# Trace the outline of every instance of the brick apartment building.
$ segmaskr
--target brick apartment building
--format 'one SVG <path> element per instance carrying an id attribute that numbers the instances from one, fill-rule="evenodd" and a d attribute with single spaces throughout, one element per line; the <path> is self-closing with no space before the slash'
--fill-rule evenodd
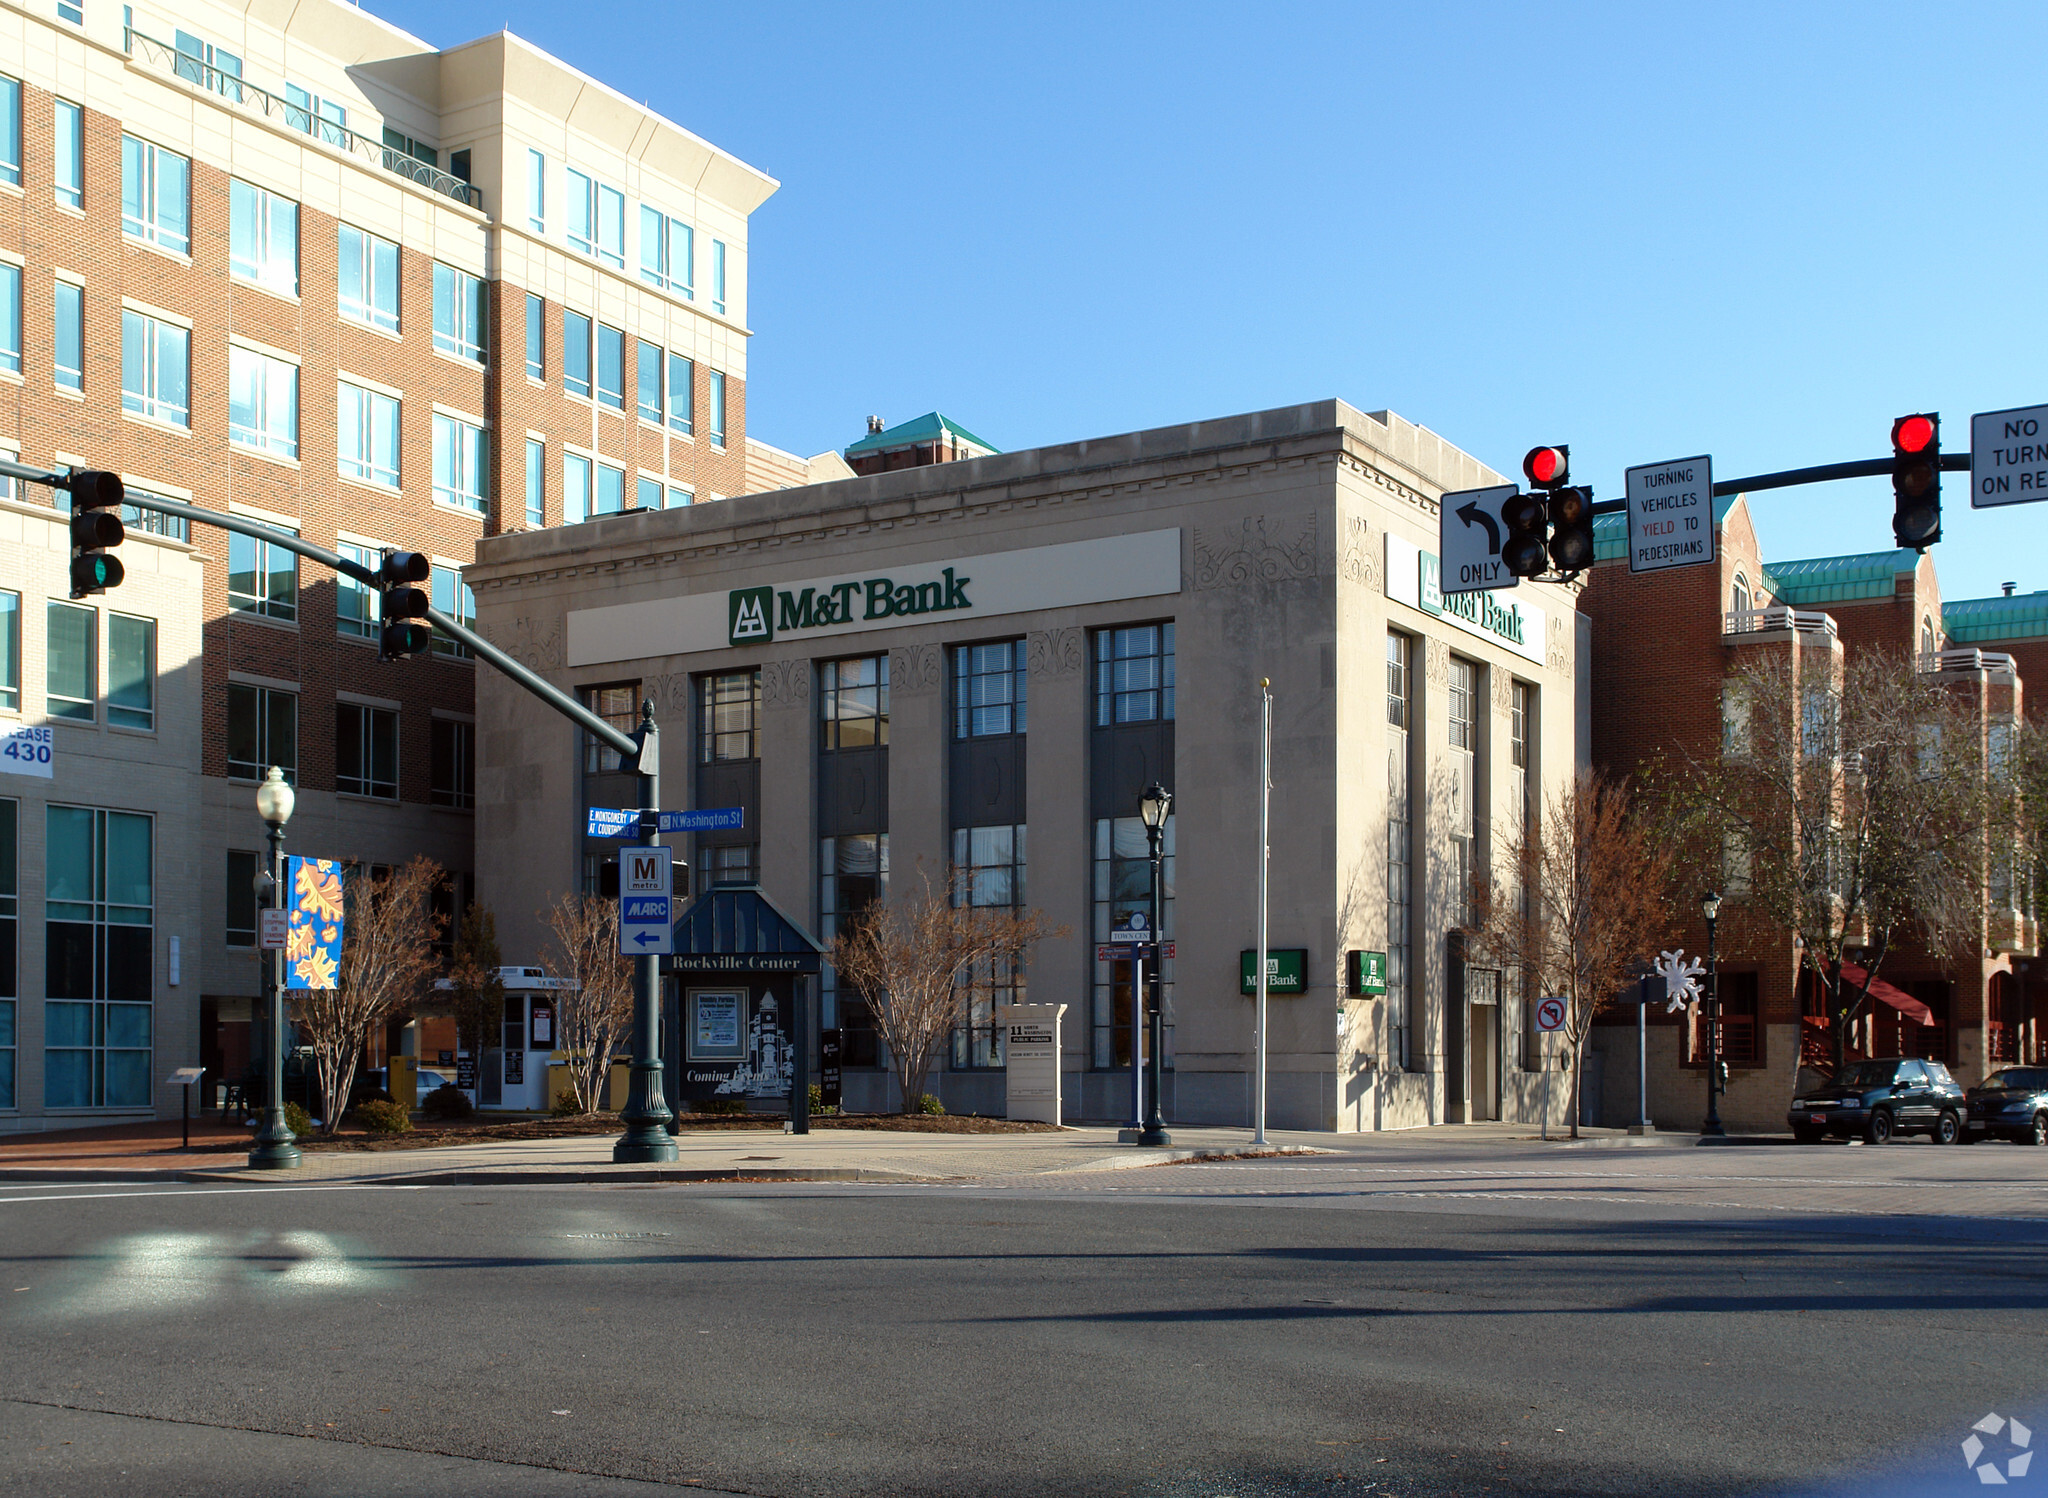
<path id="1" fill-rule="evenodd" d="M 1631 773 L 1656 757 L 1709 753 L 1724 733 L 1721 681 L 1747 651 L 1789 652 L 1802 674 L 1826 678 L 1855 652 L 1881 648 L 1911 654 L 1971 703 L 1987 732 L 2023 713 L 2023 649 L 2048 673 L 2048 598 L 1980 600 L 1943 606 L 1933 557 L 1905 550 L 1766 563 L 1747 501 L 1738 497 L 1717 501 L 1718 563 L 1636 577 L 1626 567 L 1625 516 L 1603 517 L 1596 527 L 1598 561 L 1579 605 L 1592 618 L 1592 763 L 1615 773 Z M 1863 1054 L 1940 1058 L 1966 1083 L 2001 1061 L 2041 1059 L 2047 1038 L 2032 1006 L 2040 977 L 2030 889 L 2014 888 L 2009 909 L 1989 911 L 1979 958 L 1950 959 L 1906 943 L 1888 954 L 1854 1045 Z M 1720 907 L 1718 949 L 1729 1087 L 1720 1109 L 1730 1128 L 1782 1130 L 1806 1031 L 1802 1015 L 1819 1013 L 1810 975 L 1802 976 L 1790 933 L 1762 926 L 1733 898 Z M 1649 1010 L 1648 1069 L 1650 1113 L 1660 1127 L 1695 1128 L 1704 1114 L 1706 1036 L 1698 1016 L 1671 1016 L 1655 1005 Z M 1604 1123 L 1632 1121 L 1638 1092 L 1633 1009 L 1609 1011 L 1593 1042 L 1603 1058 Z M 1705 918 L 1690 906 L 1682 939 L 1687 953 L 1706 952 Z M 1919 1002 L 1934 1022 L 1920 1023 L 1917 1007 L 1892 1004 L 1893 996 Z"/>
<path id="2" fill-rule="evenodd" d="M 35 465 L 111 468 L 135 489 L 258 518 L 365 561 L 388 545 L 430 554 L 436 605 L 473 616 L 463 573 L 481 536 L 806 482 L 805 461 L 747 438 L 747 218 L 777 187 L 767 176 L 507 33 L 442 52 L 339 0 L 274 10 L 229 0 L 118 7 L 100 0 L 0 0 L 0 451 Z M 0 915 L 20 922 L 0 1004 L 0 1130 L 178 1106 L 153 1085 L 173 1066 L 201 1062 L 234 1076 L 248 1063 L 251 999 L 260 992 L 252 882 L 264 842 L 253 783 L 275 763 L 298 785 L 289 849 L 377 867 L 425 852 L 450 869 L 449 915 L 473 890 L 474 663 L 445 638 L 425 658 L 379 663 L 375 594 L 256 541 L 131 515 L 127 584 L 66 614 L 65 539 L 43 491 L 0 492 L 0 615 L 11 614 L 0 716 L 56 725 L 56 778 L 1 777 Z M 83 811 L 155 831 L 95 842 L 96 878 L 158 892 L 153 909 L 90 901 L 99 957 L 57 997 L 65 873 L 44 846 Z M 106 930 L 148 923 L 151 960 L 110 961 Z M 126 740 L 143 689 L 161 723 L 151 748 Z M 127 1043 L 117 1067 L 105 1040 L 110 1014 Z M 146 759 L 150 774 L 88 773 Z"/>

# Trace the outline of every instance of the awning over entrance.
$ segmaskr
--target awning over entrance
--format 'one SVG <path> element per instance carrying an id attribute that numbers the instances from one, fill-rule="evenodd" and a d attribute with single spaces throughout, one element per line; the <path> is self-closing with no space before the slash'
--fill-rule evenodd
<path id="1" fill-rule="evenodd" d="M 812 935 L 777 907 L 757 885 L 718 885 L 696 899 L 674 922 L 674 956 L 662 959 L 663 970 L 695 972 L 720 971 L 759 973 L 783 972 L 818 973 L 823 949 Z"/>
<path id="2" fill-rule="evenodd" d="M 1866 970 L 1854 964 L 1844 962 L 1841 969 L 1844 988 L 1854 986 L 1860 990 L 1868 979 L 1870 995 L 1899 1011 L 1901 1015 L 1923 1025 L 1932 1025 L 1936 1022 L 1934 1014 L 1928 1006 L 1895 986 L 1880 979 L 1870 980 Z"/>

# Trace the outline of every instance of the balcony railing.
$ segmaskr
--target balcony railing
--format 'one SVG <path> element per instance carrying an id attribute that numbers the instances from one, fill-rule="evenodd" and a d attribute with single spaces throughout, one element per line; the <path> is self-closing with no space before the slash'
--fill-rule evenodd
<path id="1" fill-rule="evenodd" d="M 2008 653 L 1985 651 L 1972 647 L 1921 654 L 1918 658 L 1919 669 L 1928 673 L 1971 672 L 2012 675 L 2016 674 L 2016 660 Z"/>
<path id="2" fill-rule="evenodd" d="M 1797 611 L 1785 605 L 1766 608 L 1727 612 L 1724 616 L 1724 635 L 1785 631 L 1818 635 L 1831 639 L 1837 635 L 1837 628 L 1832 616 L 1820 611 Z"/>
<path id="3" fill-rule="evenodd" d="M 131 28 L 124 28 L 126 49 L 131 57 L 138 56 L 244 110 L 276 120 L 290 129 L 335 146 L 363 160 L 481 211 L 482 193 L 470 183 L 401 151 L 369 138 L 196 57 Z"/>

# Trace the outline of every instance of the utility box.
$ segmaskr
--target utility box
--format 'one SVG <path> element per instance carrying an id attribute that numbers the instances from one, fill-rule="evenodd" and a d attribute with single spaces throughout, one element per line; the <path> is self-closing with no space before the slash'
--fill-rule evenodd
<path id="1" fill-rule="evenodd" d="M 998 1005 L 998 1021 L 1004 1026 L 1007 1085 L 1007 1118 L 1061 1124 L 1061 1018 L 1068 1006 L 1064 1004 Z"/>
<path id="2" fill-rule="evenodd" d="M 388 1057 L 386 1089 L 397 1103 L 410 1110 L 417 1108 L 417 1058 L 411 1055 L 395 1054 Z"/>

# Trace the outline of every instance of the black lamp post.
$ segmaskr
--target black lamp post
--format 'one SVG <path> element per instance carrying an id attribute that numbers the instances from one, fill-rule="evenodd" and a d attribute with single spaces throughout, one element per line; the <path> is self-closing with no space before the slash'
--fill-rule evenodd
<path id="1" fill-rule="evenodd" d="M 1162 970 L 1165 944 L 1162 919 L 1162 869 L 1164 829 L 1172 801 L 1172 794 L 1155 782 L 1144 792 L 1139 805 L 1146 832 L 1151 871 L 1150 912 L 1153 955 L 1147 1006 L 1150 1086 L 1149 1106 L 1138 1142 L 1141 1147 L 1163 1147 L 1171 1144 L 1161 1113 L 1163 1058 Z"/>
<path id="2" fill-rule="evenodd" d="M 1707 1114 L 1700 1131 L 1702 1136 L 1718 1137 L 1726 1134 L 1718 1113 L 1718 1097 L 1720 1090 L 1720 1063 L 1718 1047 L 1720 1012 L 1716 942 L 1717 914 L 1722 897 L 1716 892 L 1708 892 L 1701 897 L 1701 907 L 1707 924 L 1708 940 L 1708 1069 Z"/>
<path id="3" fill-rule="evenodd" d="M 267 954 L 265 961 L 268 1021 L 265 1106 L 262 1125 L 248 1158 L 249 1168 L 266 1170 L 299 1168 L 302 1162 L 292 1131 L 286 1126 L 283 1101 L 284 951 L 280 947 Z M 268 829 L 271 909 L 285 909 L 288 896 L 283 849 L 285 828 L 296 804 L 294 790 L 274 765 L 256 791 L 257 808 Z"/>

